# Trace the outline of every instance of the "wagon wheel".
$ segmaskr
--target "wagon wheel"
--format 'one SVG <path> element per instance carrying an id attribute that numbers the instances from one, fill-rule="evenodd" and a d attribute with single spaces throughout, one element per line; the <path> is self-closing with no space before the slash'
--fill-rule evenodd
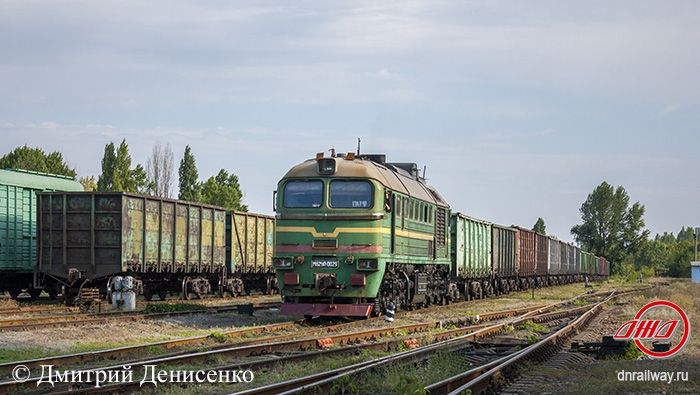
<path id="1" fill-rule="evenodd" d="M 113 287 L 114 276 L 112 276 L 108 279 L 107 286 L 107 296 L 106 296 L 108 303 L 112 303 L 112 285 Z"/>
<path id="2" fill-rule="evenodd" d="M 189 292 L 189 290 L 191 283 L 192 282 L 190 277 L 188 276 L 183 279 L 182 285 L 182 289 L 183 299 L 186 300 L 191 300 L 191 296 Z"/>
<path id="3" fill-rule="evenodd" d="M 151 301 L 153 296 L 152 290 L 149 288 L 145 288 L 143 291 L 143 295 L 145 300 L 147 301 Z"/>
<path id="4" fill-rule="evenodd" d="M 161 301 L 165 301 L 167 296 L 167 291 L 163 290 L 159 290 L 158 293 L 158 295 Z"/>

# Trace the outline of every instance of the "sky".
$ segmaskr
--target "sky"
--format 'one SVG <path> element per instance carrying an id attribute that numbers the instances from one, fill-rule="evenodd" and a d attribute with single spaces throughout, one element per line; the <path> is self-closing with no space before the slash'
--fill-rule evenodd
<path id="1" fill-rule="evenodd" d="M 571 227 L 581 222 L 580 206 L 602 181 L 625 188 L 633 202 L 644 204 L 646 226 L 652 233 L 677 232 L 684 226 L 700 226 L 698 169 L 700 140 L 700 2 L 692 1 L 399 1 L 185 1 L 5 0 L 0 3 L 0 156 L 22 145 L 60 152 L 80 176 L 99 175 L 105 144 L 126 140 L 134 164 L 145 164 L 155 143 L 170 144 L 178 165 L 187 144 L 191 147 L 202 182 L 223 169 L 238 176 L 250 212 L 273 214 L 272 196 L 278 181 L 290 167 L 325 151 L 356 152 L 359 137 L 362 153 L 386 153 L 388 161 L 415 162 L 455 211 L 499 224 L 531 227 L 542 216 L 548 233 L 572 242 Z"/>

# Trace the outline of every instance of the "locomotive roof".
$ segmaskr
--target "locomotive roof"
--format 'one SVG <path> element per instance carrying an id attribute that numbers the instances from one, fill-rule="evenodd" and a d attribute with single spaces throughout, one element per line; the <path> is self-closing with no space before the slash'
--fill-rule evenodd
<path id="1" fill-rule="evenodd" d="M 416 165 L 412 163 L 387 163 L 383 162 L 384 155 L 350 156 L 339 155 L 334 157 L 323 159 L 334 159 L 336 164 L 336 169 L 334 175 L 327 175 L 319 174 L 318 170 L 317 159 L 310 159 L 293 167 L 284 175 L 283 180 L 293 178 L 299 179 L 316 178 L 367 178 L 375 180 L 387 188 L 420 200 L 431 202 L 439 206 L 450 207 L 437 191 L 426 183 L 424 178 L 417 176 Z"/>

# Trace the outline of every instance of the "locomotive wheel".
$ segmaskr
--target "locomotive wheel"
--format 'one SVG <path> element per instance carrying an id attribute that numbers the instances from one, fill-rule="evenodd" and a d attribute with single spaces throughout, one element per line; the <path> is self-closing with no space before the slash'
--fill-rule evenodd
<path id="1" fill-rule="evenodd" d="M 167 291 L 161 290 L 159 290 L 158 293 L 159 299 L 163 301 L 165 301 L 167 296 Z"/>
<path id="2" fill-rule="evenodd" d="M 145 288 L 143 291 L 143 295 L 145 300 L 147 301 L 151 301 L 153 296 L 152 292 L 150 288 Z"/>

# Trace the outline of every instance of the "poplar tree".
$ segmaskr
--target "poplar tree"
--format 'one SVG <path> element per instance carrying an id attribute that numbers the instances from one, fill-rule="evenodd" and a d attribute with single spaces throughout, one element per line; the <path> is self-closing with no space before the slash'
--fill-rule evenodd
<path id="1" fill-rule="evenodd" d="M 98 191 L 126 192 L 148 193 L 152 185 L 147 176 L 145 170 L 142 165 L 138 164 L 135 168 L 131 169 L 132 160 L 128 150 L 128 146 L 124 138 L 119 147 L 115 151 L 115 146 L 113 142 L 108 143 L 105 147 L 105 151 L 102 161 L 102 172 L 98 179 L 97 188 Z"/>
<path id="2" fill-rule="evenodd" d="M 184 154 L 183 159 L 181 160 L 178 173 L 179 177 L 179 190 L 178 199 L 195 202 L 201 202 L 201 186 L 198 182 L 198 172 L 196 166 L 196 161 L 192 153 L 189 145 L 187 145 Z"/>
<path id="3" fill-rule="evenodd" d="M 103 157 L 101 163 L 101 168 L 102 172 L 98 178 L 97 187 L 97 191 L 114 191 L 114 177 L 116 161 L 115 147 L 113 141 L 105 145 Z"/>
<path id="4" fill-rule="evenodd" d="M 539 217 L 534 226 L 532 230 L 543 235 L 546 235 L 546 228 L 544 220 L 540 217 Z"/>

